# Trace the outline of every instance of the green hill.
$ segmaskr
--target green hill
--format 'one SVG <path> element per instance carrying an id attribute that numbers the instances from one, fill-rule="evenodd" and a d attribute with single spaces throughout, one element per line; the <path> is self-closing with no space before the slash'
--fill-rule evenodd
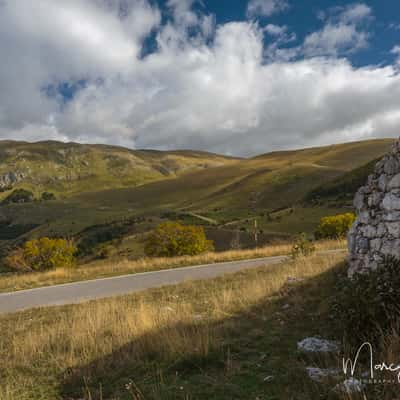
<path id="1" fill-rule="evenodd" d="M 356 191 L 360 186 L 364 185 L 368 177 L 373 171 L 376 163 L 378 162 L 379 158 L 373 160 L 362 166 L 348 172 L 314 189 L 307 194 L 305 198 L 305 203 L 324 204 L 331 202 L 341 202 L 351 205 Z"/>
<path id="2" fill-rule="evenodd" d="M 365 164 L 383 155 L 391 145 L 392 139 L 357 142 L 302 150 L 272 153 L 236 162 L 183 175 L 174 180 L 157 182 L 139 187 L 79 195 L 74 199 L 78 202 L 88 202 L 99 206 L 112 207 L 116 203 L 139 210 L 166 209 L 174 208 L 178 209 L 210 211 L 217 208 L 244 209 L 275 209 L 299 203 L 308 192 Z"/>
<path id="3" fill-rule="evenodd" d="M 15 188 L 22 187 L 38 193 L 45 191 L 51 191 L 63 197 L 83 192 L 125 187 L 133 187 L 154 181 L 175 178 L 186 173 L 235 162 L 235 159 L 209 153 L 197 151 L 173 151 L 167 152 L 148 150 L 132 150 L 120 147 L 101 145 L 88 145 L 73 143 L 63 143 L 51 141 L 34 143 L 7 141 L 0 141 L 0 190 L 6 192 Z"/>
<path id="4" fill-rule="evenodd" d="M 48 235 L 84 238 L 88 228 L 92 227 L 90 235 L 96 236 L 96 226 L 101 226 L 101 233 L 109 226 L 110 232 L 100 236 L 115 238 L 115 232 L 119 232 L 118 221 L 133 221 L 134 228 L 129 229 L 129 246 L 137 247 L 137 238 L 162 220 L 176 218 L 185 222 L 206 225 L 209 236 L 215 240 L 218 249 L 227 248 L 233 236 L 240 230 L 247 247 L 253 242 L 254 219 L 258 220 L 261 242 L 302 232 L 313 232 L 321 216 L 348 211 L 348 202 L 332 203 L 331 197 L 321 193 L 325 191 L 346 191 L 347 200 L 351 198 L 358 186 L 362 183 L 372 164 L 388 150 L 393 140 L 381 139 L 290 151 L 273 152 L 248 159 L 235 159 L 208 153 L 188 151 L 163 152 L 155 151 L 136 151 L 110 146 L 66 144 L 47 142 L 32 144 L 13 142 L 0 142 L 1 163 L 0 170 L 22 172 L 23 176 L 14 186 L 35 190 L 36 194 L 45 190 L 57 192 L 57 200 L 4 205 L 0 207 L 0 245 L 28 237 Z M 320 197 L 317 203 L 314 196 Z"/>

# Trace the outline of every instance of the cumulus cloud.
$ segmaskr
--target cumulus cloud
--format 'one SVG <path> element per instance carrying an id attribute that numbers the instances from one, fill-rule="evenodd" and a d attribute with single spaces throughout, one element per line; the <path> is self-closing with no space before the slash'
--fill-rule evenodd
<path id="1" fill-rule="evenodd" d="M 270 16 L 274 14 L 285 10 L 289 8 L 289 4 L 287 0 L 250 0 L 248 4 L 247 11 L 247 16 L 251 18 L 263 16 Z"/>
<path id="2" fill-rule="evenodd" d="M 369 34 L 364 28 L 365 24 L 372 16 L 372 12 L 371 8 L 361 3 L 356 3 L 343 8 L 335 8 L 336 13 L 328 16 L 325 26 L 319 31 L 309 34 L 304 41 L 303 51 L 307 56 L 324 55 L 336 56 L 348 52 L 353 52 L 361 49 L 367 47 Z"/>
<path id="3" fill-rule="evenodd" d="M 396 66 L 355 68 L 347 59 L 336 57 L 337 52 L 330 52 L 329 56 L 298 57 L 303 46 L 280 48 L 293 40 L 287 28 L 268 25 L 264 28 L 251 21 L 231 22 L 216 26 L 212 16 L 194 11 L 190 0 L 169 0 L 169 18 L 161 23 L 161 10 L 144 0 L 71 0 L 59 2 L 37 0 L 34 6 L 22 0 L 7 0 L 0 4 L 0 52 L 6 56 L 0 66 L 0 137 L 31 140 L 52 139 L 120 144 L 125 146 L 168 149 L 189 148 L 244 155 L 255 154 L 279 148 L 297 147 L 379 136 L 395 135 L 400 121 L 400 78 Z M 371 13 L 347 7 L 325 23 L 359 24 Z M 46 87 L 64 82 L 82 82 L 68 100 L 60 94 L 50 96 Z M 154 50 L 142 55 L 151 32 Z M 265 33 L 272 37 L 272 44 L 265 43 Z M 286 50 L 295 54 L 282 56 Z"/>

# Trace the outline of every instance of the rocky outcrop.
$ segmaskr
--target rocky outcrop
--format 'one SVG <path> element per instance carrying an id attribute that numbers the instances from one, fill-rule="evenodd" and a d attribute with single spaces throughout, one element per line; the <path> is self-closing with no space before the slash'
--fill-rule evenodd
<path id="1" fill-rule="evenodd" d="M 367 184 L 359 189 L 354 199 L 354 205 L 357 210 L 358 216 L 348 235 L 349 257 L 349 277 L 359 272 L 363 273 L 377 268 L 387 255 L 400 258 L 400 139 L 393 146 L 390 152 L 380 161 L 376 165 L 374 173 L 368 177 Z"/>
<path id="2" fill-rule="evenodd" d="M 25 178 L 25 174 L 21 172 L 7 172 L 9 173 L 1 174 L 0 177 L 0 189 L 5 189 L 12 188 L 14 184 L 18 183 L 19 182 Z"/>

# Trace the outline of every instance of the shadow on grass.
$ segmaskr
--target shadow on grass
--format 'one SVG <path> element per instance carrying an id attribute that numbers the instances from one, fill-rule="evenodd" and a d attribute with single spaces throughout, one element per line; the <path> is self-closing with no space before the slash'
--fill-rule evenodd
<path id="1" fill-rule="evenodd" d="M 76 370 L 66 371 L 60 391 L 64 399 L 133 399 L 137 400 L 152 399 L 260 399 L 324 399 L 337 398 L 332 389 L 335 383 L 316 384 L 308 378 L 305 366 L 333 367 L 338 368 L 341 364 L 341 355 L 335 354 L 328 358 L 312 357 L 299 353 L 297 349 L 297 341 L 309 336 L 319 336 L 331 339 L 341 339 L 342 333 L 331 316 L 330 305 L 335 297 L 335 284 L 345 265 L 341 263 L 330 270 L 316 277 L 302 281 L 286 284 L 279 293 L 265 298 L 252 308 L 217 322 L 207 323 L 200 320 L 191 324 L 179 324 L 151 332 L 129 343 L 106 356 Z M 176 353 L 169 353 L 171 336 L 182 343 L 176 344 Z M 190 348 L 190 343 L 198 343 L 200 348 Z"/>

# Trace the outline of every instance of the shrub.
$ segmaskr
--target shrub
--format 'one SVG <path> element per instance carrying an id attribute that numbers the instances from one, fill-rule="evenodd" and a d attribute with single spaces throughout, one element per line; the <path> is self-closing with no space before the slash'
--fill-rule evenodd
<path id="1" fill-rule="evenodd" d="M 356 274 L 351 280 L 346 278 L 338 285 L 336 298 L 333 309 L 333 315 L 341 324 L 348 342 L 354 344 L 359 344 L 366 340 L 375 343 L 382 334 L 386 334 L 391 331 L 393 323 L 400 320 L 400 260 L 396 259 L 392 257 L 388 257 L 377 269 L 366 274 Z"/>
<path id="2" fill-rule="evenodd" d="M 315 233 L 315 237 L 318 239 L 326 238 L 333 239 L 337 239 L 345 237 L 354 222 L 356 217 L 353 213 L 347 213 L 343 214 L 339 214 L 339 215 L 323 217 L 320 221 L 319 225 Z"/>
<path id="3" fill-rule="evenodd" d="M 145 253 L 149 256 L 164 256 L 169 257 L 187 255 L 197 255 L 214 249 L 212 241 L 207 240 L 203 228 L 198 226 L 185 226 L 176 222 L 167 222 L 161 224 L 153 231 L 148 235 L 145 241 Z"/>
<path id="4" fill-rule="evenodd" d="M 302 256 L 308 256 L 314 253 L 315 251 L 315 247 L 312 241 L 308 239 L 305 233 L 301 233 L 296 239 L 295 243 L 293 245 L 291 252 L 291 256 L 294 260 L 295 259 Z"/>
<path id="5" fill-rule="evenodd" d="M 41 198 L 44 202 L 45 201 L 55 200 L 56 199 L 56 195 L 55 197 L 54 193 L 48 192 L 44 192 L 41 194 Z"/>
<path id="6" fill-rule="evenodd" d="M 8 195 L 3 201 L 3 204 L 18 203 L 26 203 L 34 201 L 34 195 L 31 191 L 23 189 L 16 189 Z"/>
<path id="7" fill-rule="evenodd" d="M 69 267 L 74 265 L 75 261 L 74 255 L 76 251 L 75 245 L 70 241 L 63 239 L 51 239 L 47 237 L 43 237 L 43 238 L 27 241 L 22 247 L 15 250 L 8 255 L 6 259 L 6 263 L 10 268 L 18 270 L 29 270 L 38 271 L 61 267 Z"/>

